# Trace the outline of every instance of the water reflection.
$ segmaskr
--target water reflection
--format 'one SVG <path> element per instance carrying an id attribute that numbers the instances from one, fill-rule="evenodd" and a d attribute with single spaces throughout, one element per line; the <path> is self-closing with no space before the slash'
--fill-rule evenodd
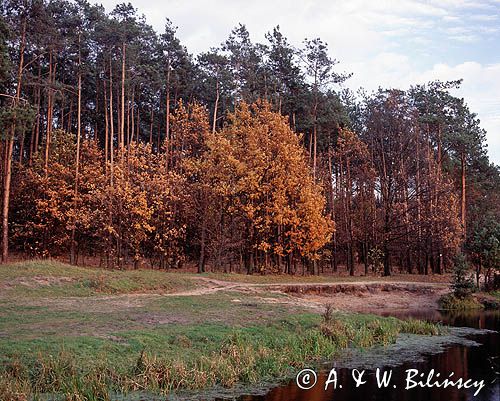
<path id="1" fill-rule="evenodd" d="M 327 373 L 321 374 L 318 379 L 318 383 L 312 390 L 301 390 L 293 381 L 284 386 L 275 388 L 265 395 L 261 396 L 241 396 L 239 401 L 333 401 L 354 400 L 367 401 L 373 400 L 388 401 L 464 401 L 468 400 L 493 401 L 500 401 L 500 386 L 498 373 L 500 369 L 499 344 L 500 335 L 496 331 L 485 334 L 477 335 L 472 338 L 482 345 L 475 347 L 469 347 L 461 345 L 450 345 L 442 353 L 427 355 L 424 362 L 416 362 L 408 361 L 393 369 L 393 378 L 391 383 L 397 384 L 397 388 L 378 388 L 374 371 L 367 371 L 366 384 L 356 388 L 351 376 L 351 371 L 347 369 L 338 369 L 338 382 L 343 388 L 333 389 L 331 385 L 328 390 L 324 391 L 324 385 L 327 378 Z M 435 311 L 402 311 L 389 314 L 401 318 L 411 317 L 433 321 L 453 326 L 495 330 L 500 330 L 500 312 L 442 313 Z M 426 375 L 432 369 L 441 373 L 441 379 L 448 377 L 450 373 L 454 371 L 454 379 L 458 378 L 478 380 L 484 379 L 486 384 L 476 397 L 473 396 L 475 389 L 460 389 L 452 387 L 444 388 L 420 388 L 405 390 L 406 369 L 417 369 Z"/>

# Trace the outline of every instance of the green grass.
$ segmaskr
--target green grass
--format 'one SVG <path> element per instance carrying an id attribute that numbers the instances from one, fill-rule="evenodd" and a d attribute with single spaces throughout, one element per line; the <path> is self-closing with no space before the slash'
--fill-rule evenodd
<path id="1" fill-rule="evenodd" d="M 366 347 L 389 344 L 395 341 L 399 333 L 439 334 L 442 330 L 437 326 L 415 321 L 404 322 L 397 319 L 353 314 L 334 314 L 328 322 L 313 314 L 300 314 L 277 321 L 237 328 L 221 324 L 177 325 L 148 330 L 125 331 L 119 334 L 120 342 L 86 337 L 66 338 L 58 351 L 57 346 L 58 339 L 30 343 L 24 354 L 14 354 L 4 363 L 0 380 L 3 384 L 3 398 L 11 396 L 14 388 L 26 395 L 45 393 L 72 394 L 79 397 L 73 399 L 110 399 L 110 391 L 127 392 L 142 390 L 163 394 L 180 389 L 206 389 L 217 385 L 230 387 L 237 383 L 251 384 L 260 381 L 288 377 L 307 364 L 329 358 L 347 347 Z"/>
<path id="2" fill-rule="evenodd" d="M 34 261 L 22 262 L 0 265 L 0 294 L 5 293 L 11 296 L 24 297 L 85 297 L 102 294 L 122 294 L 152 292 L 163 293 L 169 293 L 189 290 L 205 284 L 198 279 L 205 278 L 252 284 L 268 284 L 329 283 L 380 280 L 391 282 L 401 280 L 403 276 L 381 277 L 364 276 L 360 277 L 339 276 L 263 275 L 250 275 L 230 273 L 206 273 L 201 275 L 189 273 L 144 269 L 134 270 L 110 270 L 99 268 L 95 268 L 72 266 L 53 260 L 36 260 Z M 404 275 L 404 281 L 419 281 L 420 277 L 412 275 Z"/>
<path id="3" fill-rule="evenodd" d="M 57 394 L 66 400 L 110 400 L 112 392 L 146 391 L 164 394 L 180 389 L 206 389 L 216 385 L 230 387 L 237 383 L 255 383 L 261 380 L 275 380 L 293 375 L 302 366 L 332 357 L 347 347 L 367 347 L 392 343 L 400 333 L 441 334 L 441 327 L 418 321 L 404 321 L 361 314 L 334 314 L 331 310 L 322 317 L 294 304 L 286 303 L 288 296 L 276 293 L 220 292 L 194 296 L 170 296 L 164 295 L 195 287 L 190 275 L 146 270 L 130 271 L 111 271 L 74 267 L 50 261 L 0 265 L 0 400 L 19 400 L 34 399 L 44 393 Z"/>
<path id="4" fill-rule="evenodd" d="M 439 299 L 438 303 L 440 308 L 444 310 L 456 310 L 461 311 L 479 309 L 483 309 L 484 307 L 474 296 L 470 296 L 463 298 L 459 298 L 451 293 L 443 296 Z"/>
<path id="5" fill-rule="evenodd" d="M 196 282 L 190 275 L 179 273 L 154 270 L 111 270 L 73 266 L 50 260 L 42 260 L 38 261 L 24 262 L 0 265 L 0 290 L 7 291 L 12 295 L 38 297 L 73 296 L 89 296 L 99 294 L 115 294 L 145 292 L 168 292 L 188 290 L 196 287 Z"/>

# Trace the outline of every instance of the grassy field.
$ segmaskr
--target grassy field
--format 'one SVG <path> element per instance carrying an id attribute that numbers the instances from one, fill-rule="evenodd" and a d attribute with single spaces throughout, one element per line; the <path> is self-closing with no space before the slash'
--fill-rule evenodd
<path id="1" fill-rule="evenodd" d="M 191 275 L 181 273 L 165 272 L 154 270 L 127 270 L 123 271 L 71 266 L 59 262 L 47 260 L 23 262 L 4 265 L 0 265 L 0 294 L 6 293 L 10 296 L 48 296 L 52 297 L 61 296 L 89 296 L 97 294 L 112 294 L 146 292 L 167 292 L 180 291 L 193 288 L 196 284 Z"/>
<path id="2" fill-rule="evenodd" d="M 236 383 L 250 383 L 287 377 L 303 365 L 312 361 L 328 358 L 348 346 L 363 347 L 393 342 L 399 333 L 439 334 L 439 327 L 418 321 L 403 322 L 392 318 L 382 318 L 369 315 L 328 313 L 323 316 L 299 305 L 287 302 L 287 296 L 279 293 L 256 291 L 195 292 L 207 284 L 188 274 L 143 270 L 133 271 L 109 271 L 74 267 L 55 262 L 38 261 L 0 266 L 0 400 L 23 400 L 41 394 L 58 394 L 67 400 L 108 400 L 113 392 L 147 391 L 162 394 L 181 389 L 204 389 L 216 386 L 230 387 Z M 206 278 L 228 278 L 220 275 L 205 275 Z"/>

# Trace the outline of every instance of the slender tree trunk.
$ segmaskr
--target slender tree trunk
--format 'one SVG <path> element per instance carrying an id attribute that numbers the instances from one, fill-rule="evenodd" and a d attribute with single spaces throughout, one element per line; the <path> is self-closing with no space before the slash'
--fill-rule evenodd
<path id="1" fill-rule="evenodd" d="M 47 177 L 48 173 L 48 169 L 49 153 L 51 136 L 52 126 L 53 95 L 52 84 L 53 86 L 53 73 L 54 75 L 53 69 L 56 67 L 53 67 L 53 52 L 51 48 L 49 55 L 49 85 L 47 105 L 47 124 L 46 133 L 45 156 L 45 176 Z"/>
<path id="2" fill-rule="evenodd" d="M 203 213 L 202 220 L 201 228 L 200 247 L 200 254 L 198 266 L 198 273 L 204 273 L 205 271 L 205 253 L 206 231 L 206 213 Z"/>
<path id="3" fill-rule="evenodd" d="M 124 41 L 122 44 L 122 71 L 121 80 L 122 78 L 121 87 L 121 114 L 120 132 L 119 130 L 120 136 L 120 161 L 123 162 L 124 150 L 124 135 L 125 101 L 125 75 L 126 53 L 126 46 Z"/>
<path id="4" fill-rule="evenodd" d="M 315 182 L 316 180 L 317 160 L 317 125 L 315 121 L 314 129 L 313 140 L 314 140 L 313 149 L 313 178 Z"/>
<path id="5" fill-rule="evenodd" d="M 58 124 L 58 128 L 65 130 L 68 132 L 71 132 L 71 116 L 72 110 L 71 106 L 69 109 L 68 116 L 68 124 L 66 128 L 65 129 L 64 123 L 65 113 L 64 115 L 66 101 L 65 97 L 62 97 L 60 106 L 59 110 L 60 112 L 60 116 L 57 120 Z"/>
<path id="6" fill-rule="evenodd" d="M 160 134 L 161 125 L 160 121 L 158 118 L 157 127 L 157 139 L 156 137 L 157 145 L 157 151 L 160 152 L 161 150 L 161 132 Z M 167 160 L 168 158 L 168 153 L 166 156 Z M 167 163 L 167 168 L 168 166 L 168 160 Z"/>
<path id="7" fill-rule="evenodd" d="M 214 109 L 213 122 L 212 132 L 215 133 L 216 129 L 217 112 L 219 99 L 219 82 L 217 79 L 216 86 L 216 97 Z"/>
<path id="8" fill-rule="evenodd" d="M 127 100 L 126 111 L 126 128 L 127 126 L 125 138 L 126 138 L 127 148 L 129 152 L 130 149 L 130 143 L 132 138 L 131 131 L 131 123 L 130 125 L 131 120 L 131 116 L 132 106 L 130 100 Z M 129 96 L 126 97 L 129 98 Z"/>
<path id="9" fill-rule="evenodd" d="M 354 276 L 355 269 L 354 260 L 354 250 L 353 252 L 354 242 L 353 226 L 352 217 L 352 198 L 351 200 L 352 192 L 352 185 L 350 169 L 350 159 L 346 157 L 347 188 L 346 197 L 347 210 L 348 224 L 348 239 L 349 243 L 348 250 L 349 265 L 350 267 L 349 272 L 350 276 Z"/>
<path id="10" fill-rule="evenodd" d="M 38 59 L 38 72 L 37 83 L 38 85 L 36 93 L 36 122 L 34 128 L 34 138 L 32 138 L 33 142 L 31 151 L 30 156 L 29 163 L 31 166 L 32 160 L 32 155 L 38 153 L 39 143 L 40 124 L 41 92 L 41 64 Z"/>
<path id="11" fill-rule="evenodd" d="M 313 262 L 313 275 L 318 275 L 318 277 L 320 273 L 319 272 L 319 268 L 318 261 L 317 259 L 313 259 L 312 264 Z"/>
<path id="12" fill-rule="evenodd" d="M 416 162 L 416 180 L 415 184 L 416 188 L 417 215 L 417 267 L 419 274 L 423 274 L 422 263 L 422 230 L 421 207 L 421 191 L 420 168 L 420 146 L 419 129 L 415 129 L 416 135 L 416 147 L 417 151 Z"/>
<path id="13" fill-rule="evenodd" d="M 75 170 L 74 198 L 73 205 L 73 211 L 74 215 L 73 220 L 71 235 L 71 237 L 70 264 L 77 264 L 76 257 L 76 231 L 78 199 L 79 171 L 80 157 L 80 148 L 81 126 L 81 64 L 80 41 L 80 33 L 78 37 L 79 47 L 78 68 L 77 109 L 77 143 L 76 147 Z"/>
<path id="14" fill-rule="evenodd" d="M 108 109 L 107 90 L 105 80 L 103 80 L 103 88 L 104 101 L 105 123 L 105 127 L 104 150 L 105 159 L 104 157 L 105 166 L 104 164 L 105 174 L 107 178 L 108 167 L 107 163 L 109 158 L 109 114 Z"/>
<path id="15" fill-rule="evenodd" d="M 165 130 L 166 138 L 165 137 L 166 142 L 166 146 L 167 158 L 166 157 L 167 165 L 167 169 L 169 168 L 170 160 L 170 149 L 171 145 L 170 130 L 170 58 L 167 65 L 167 71 L 166 94 L 166 126 Z"/>
<path id="16" fill-rule="evenodd" d="M 114 124 L 113 101 L 113 90 L 112 67 L 112 60 L 110 54 L 109 76 L 110 74 L 109 93 L 109 103 L 110 125 L 110 178 L 111 186 L 113 186 L 114 180 Z"/>
<path id="17" fill-rule="evenodd" d="M 15 118 L 11 126 L 9 138 L 7 139 L 6 150 L 6 161 L 3 195 L 2 220 L 2 260 L 5 264 L 8 260 L 9 252 L 9 218 L 10 196 L 10 192 L 12 173 L 12 159 L 16 122 Z M 24 55 L 26 39 L 26 15 L 24 15 L 22 21 L 20 49 L 19 52 L 20 57 L 17 74 L 17 81 L 16 94 L 13 105 L 15 108 L 19 105 L 21 93 L 22 76 L 24 65 Z M 27 4 L 25 0 L 24 5 L 24 12 L 26 12 Z"/>
<path id="18" fill-rule="evenodd" d="M 150 129 L 149 142 L 152 148 L 153 148 L 153 134 L 154 116 L 154 110 L 153 106 L 151 106 L 150 117 L 151 120 L 150 125 Z"/>
<path id="19" fill-rule="evenodd" d="M 6 166 L 4 184 L 3 202 L 2 221 L 3 232 L 2 241 L 2 260 L 5 264 L 8 260 L 8 247 L 9 239 L 8 220 L 10 201 L 10 194 L 12 159 L 13 148 L 14 138 L 14 129 L 12 129 L 9 137 L 7 141 L 6 150 Z"/>
<path id="20" fill-rule="evenodd" d="M 73 99 L 71 99 L 70 104 L 70 106 L 68 116 L 68 120 L 67 129 L 66 127 L 67 132 L 71 132 L 72 128 L 72 124 L 73 106 Z"/>
<path id="21" fill-rule="evenodd" d="M 334 223 L 336 219 L 335 212 L 335 193 L 334 189 L 336 185 L 334 178 L 334 175 L 331 152 L 329 152 L 329 163 L 330 185 L 330 192 L 331 214 L 331 218 Z M 332 236 L 331 259 L 331 266 L 333 271 L 337 273 L 337 246 L 336 231 L 335 229 Z"/>
<path id="22" fill-rule="evenodd" d="M 389 250 L 389 239 L 390 229 L 389 225 L 390 211 L 389 207 L 385 205 L 384 228 L 384 240 L 383 244 L 384 260 L 384 276 L 391 276 L 391 262 Z"/>
<path id="23" fill-rule="evenodd" d="M 461 157 L 461 220 L 464 242 L 466 237 L 466 165 L 465 152 L 462 152 Z"/>
<path id="24" fill-rule="evenodd" d="M 309 160 L 312 161 L 313 157 L 313 132 L 310 132 L 309 135 Z"/>
<path id="25" fill-rule="evenodd" d="M 137 109 L 135 113 L 136 124 L 135 127 L 135 133 L 136 137 L 135 139 L 137 144 L 139 143 L 140 137 L 140 115 L 139 98 L 138 96 L 137 103 Z M 134 122 L 131 123 L 134 124 Z"/>
<path id="26" fill-rule="evenodd" d="M 365 237 L 362 246 L 363 258 L 364 268 L 364 272 L 365 276 L 367 276 L 369 271 L 368 254 L 368 247 L 369 249 L 367 236 L 365 233 Z"/>
<path id="27" fill-rule="evenodd" d="M 99 115 L 100 108 L 99 97 L 99 87 L 100 86 L 96 85 L 95 102 L 96 106 L 95 107 L 95 111 L 96 115 Z M 99 133 L 98 126 L 99 128 L 98 119 L 95 120 L 94 131 L 94 140 L 96 145 L 98 146 L 99 144 Z"/>
<path id="28" fill-rule="evenodd" d="M 315 71 L 314 80 L 314 96 L 313 119 L 313 139 L 314 143 L 313 148 L 313 178 L 316 182 L 316 176 L 317 154 L 317 123 L 318 107 L 319 99 L 318 101 L 319 94 L 318 79 L 317 74 Z"/>
<path id="29" fill-rule="evenodd" d="M 23 160 L 24 147 L 25 137 L 25 132 L 23 129 L 19 143 L 19 165 L 22 166 Z"/>

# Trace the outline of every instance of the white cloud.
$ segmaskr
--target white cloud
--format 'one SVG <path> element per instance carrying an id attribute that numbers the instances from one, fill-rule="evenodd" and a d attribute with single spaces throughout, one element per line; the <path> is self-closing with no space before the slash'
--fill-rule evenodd
<path id="1" fill-rule="evenodd" d="M 472 34 L 465 34 L 461 35 L 451 35 L 449 38 L 449 39 L 460 42 L 465 43 L 472 43 L 476 42 L 480 40 L 480 37 L 476 35 Z"/>
<path id="2" fill-rule="evenodd" d="M 442 19 L 443 21 L 448 22 L 456 22 L 461 20 L 461 18 L 457 16 L 453 15 L 445 15 Z"/>
<path id="3" fill-rule="evenodd" d="M 490 22 L 498 20 L 499 15 L 492 14 L 484 15 L 486 14 L 482 14 L 478 15 L 473 15 L 469 18 L 476 21 Z"/>
<path id="4" fill-rule="evenodd" d="M 445 64 L 440 64 L 435 66 L 430 70 L 423 73 L 421 78 L 427 81 L 434 79 L 449 80 L 463 78 L 463 83 L 461 88 L 455 91 L 457 96 L 463 97 L 470 107 L 471 111 L 476 112 L 481 121 L 481 125 L 487 132 L 488 152 L 492 161 L 500 165 L 500 62 L 495 64 L 487 65 L 482 65 L 476 62 L 465 62 L 455 66 L 449 66 Z"/>
<path id="5" fill-rule="evenodd" d="M 500 165 L 500 63 L 485 65 L 473 61 L 469 61 L 453 66 L 443 63 L 437 63 L 429 69 L 422 71 L 416 70 L 407 56 L 394 53 L 382 53 L 363 63 L 354 63 L 349 66 L 355 74 L 348 84 L 353 90 L 361 86 L 374 91 L 380 86 L 387 88 L 407 89 L 411 85 L 427 83 L 434 80 L 449 81 L 463 79 L 461 89 L 453 90 L 451 94 L 465 99 L 471 111 L 476 113 L 481 121 L 481 125 L 487 132 L 488 152 L 491 160 Z"/>
<path id="6" fill-rule="evenodd" d="M 227 38 L 230 30 L 240 22 L 246 24 L 254 41 L 263 41 L 265 33 L 279 24 L 282 31 L 292 44 L 299 47 L 304 37 L 320 37 L 327 42 L 332 56 L 340 61 L 339 70 L 355 73 L 348 83 L 353 89 L 362 86 L 368 89 L 375 89 L 379 86 L 405 88 L 412 84 L 425 82 L 435 79 L 447 80 L 464 78 L 463 88 L 459 92 L 479 115 L 483 125 L 488 131 L 489 150 L 493 160 L 500 165 L 500 117 L 497 111 L 500 107 L 500 59 L 496 37 L 498 30 L 494 23 L 500 15 L 500 0 L 494 0 L 298 0 L 220 0 L 214 1 L 196 0 L 131 0 L 158 32 L 163 30 L 165 17 L 169 17 L 178 28 L 178 36 L 191 53 L 197 53 L 218 45 Z M 470 54 L 482 54 L 495 64 L 489 65 L 471 62 Z M 101 0 L 108 11 L 123 0 Z M 454 52 L 454 65 L 442 58 L 448 52 Z M 456 54 L 460 48 L 464 50 L 462 55 Z"/>

